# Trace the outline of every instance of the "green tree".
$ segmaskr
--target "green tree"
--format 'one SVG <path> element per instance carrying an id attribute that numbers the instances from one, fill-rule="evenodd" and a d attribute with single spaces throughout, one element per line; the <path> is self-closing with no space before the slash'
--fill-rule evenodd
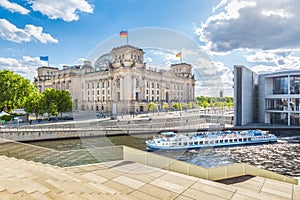
<path id="1" fill-rule="evenodd" d="M 41 96 L 37 91 L 32 93 L 31 93 L 26 100 L 24 108 L 27 113 L 31 114 L 35 114 L 36 119 L 37 119 L 39 115 L 43 115 L 44 114 L 43 110 L 41 106 Z"/>
<path id="2" fill-rule="evenodd" d="M 47 88 L 41 95 L 41 106 L 44 111 L 44 112 L 48 113 L 48 117 L 50 117 L 50 115 L 57 116 L 60 112 L 61 118 L 63 112 L 70 112 L 72 109 L 72 98 L 69 92 L 65 90 L 55 90 L 51 88 Z"/>
<path id="3" fill-rule="evenodd" d="M 165 102 L 163 104 L 163 108 L 164 110 L 168 110 L 169 108 L 169 104 Z"/>
<path id="4" fill-rule="evenodd" d="M 148 109 L 149 111 L 156 110 L 158 109 L 158 105 L 153 102 L 150 102 L 148 105 Z"/>
<path id="5" fill-rule="evenodd" d="M 44 113 L 48 113 L 48 117 L 49 119 L 50 115 L 54 115 L 57 116 L 58 114 L 57 98 L 57 94 L 56 91 L 52 88 L 47 88 L 41 95 L 41 108 L 42 108 Z"/>
<path id="6" fill-rule="evenodd" d="M 72 98 L 69 92 L 65 90 L 58 90 L 56 91 L 56 95 L 57 101 L 56 101 L 58 112 L 59 112 L 61 117 L 62 117 L 62 113 L 64 112 L 68 112 L 72 111 Z"/>
<path id="7" fill-rule="evenodd" d="M 182 110 L 182 108 L 180 104 L 176 102 L 176 103 L 173 104 L 173 108 L 177 109 L 178 110 Z"/>
<path id="8" fill-rule="evenodd" d="M 204 110 L 205 108 L 205 112 L 206 114 L 206 110 L 209 105 L 210 104 L 206 101 L 204 101 L 203 104 Z"/>
<path id="9" fill-rule="evenodd" d="M 36 88 L 31 84 L 29 80 L 23 77 L 8 70 L 1 70 L 0 73 L 0 111 L 5 110 L 9 112 L 14 109 L 18 108 L 22 108 L 25 105 L 26 99 L 30 94 L 36 91 Z"/>

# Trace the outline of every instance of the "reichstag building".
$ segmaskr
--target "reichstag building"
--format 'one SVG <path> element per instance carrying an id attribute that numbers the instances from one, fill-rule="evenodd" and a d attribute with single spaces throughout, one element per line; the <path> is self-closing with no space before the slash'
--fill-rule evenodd
<path id="1" fill-rule="evenodd" d="M 83 65 L 75 66 L 65 66 L 61 69 L 43 66 L 37 69 L 38 74 L 34 82 L 40 93 L 48 88 L 52 88 L 58 90 L 68 90 L 72 96 L 74 110 L 80 110 L 97 111 L 112 114 L 143 112 L 148 111 L 148 104 L 153 101 L 161 109 L 166 102 L 171 107 L 173 102 L 184 103 L 194 102 L 195 96 L 195 79 L 192 73 L 192 65 L 184 63 L 173 64 L 166 69 L 160 70 L 152 69 L 146 66 L 144 62 L 144 50 L 130 45 L 125 45 L 113 49 L 108 53 L 99 57 L 93 67 L 90 61 L 85 61 Z"/>

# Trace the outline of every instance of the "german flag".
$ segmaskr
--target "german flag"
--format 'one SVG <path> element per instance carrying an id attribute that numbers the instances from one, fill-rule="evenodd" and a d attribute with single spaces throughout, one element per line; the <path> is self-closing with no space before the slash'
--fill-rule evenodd
<path id="1" fill-rule="evenodd" d="M 128 32 L 126 31 L 121 31 L 120 33 L 120 37 L 123 38 L 127 38 L 128 36 Z"/>
<path id="2" fill-rule="evenodd" d="M 176 54 L 176 58 L 181 58 L 182 56 L 181 52 L 180 52 Z"/>

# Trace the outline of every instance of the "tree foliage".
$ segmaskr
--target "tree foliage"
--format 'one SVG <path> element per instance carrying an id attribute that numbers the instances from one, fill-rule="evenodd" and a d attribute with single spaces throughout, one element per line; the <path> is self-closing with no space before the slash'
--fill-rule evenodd
<path id="1" fill-rule="evenodd" d="M 72 109 L 72 98 L 69 92 L 65 90 L 58 90 L 56 91 L 57 99 L 57 109 L 61 116 L 62 118 L 62 113 L 65 112 L 70 112 Z"/>
<path id="2" fill-rule="evenodd" d="M 172 107 L 178 110 L 182 110 L 182 108 L 180 104 L 181 103 L 176 103 L 178 102 L 174 103 L 173 103 Z"/>
<path id="3" fill-rule="evenodd" d="M 24 107 L 27 97 L 32 93 L 36 92 L 36 88 L 31 84 L 29 80 L 23 77 L 8 70 L 1 70 L 0 73 L 0 109 L 9 112 L 14 109 Z"/>
<path id="4" fill-rule="evenodd" d="M 25 103 L 25 104 L 24 108 L 27 113 L 31 114 L 35 114 L 36 118 L 37 119 L 39 115 L 45 114 L 44 113 L 41 104 L 41 96 L 37 91 L 32 93 L 31 93 L 28 97 Z"/>
<path id="5" fill-rule="evenodd" d="M 196 100 L 198 105 L 204 107 L 206 109 L 208 106 L 213 107 L 233 107 L 233 103 L 234 101 L 233 97 L 209 97 L 199 96 L 195 98 L 197 99 Z"/>
<path id="6" fill-rule="evenodd" d="M 57 116 L 60 112 L 61 118 L 63 112 L 68 112 L 72 111 L 72 98 L 69 92 L 64 90 L 55 90 L 51 88 L 47 88 L 41 95 L 37 92 L 35 92 L 29 95 L 25 104 L 25 110 L 26 112 L 31 114 L 35 114 L 36 118 L 40 115 L 47 113 L 48 117 L 53 116 Z"/>
<path id="7" fill-rule="evenodd" d="M 72 98 L 69 92 L 64 90 L 55 90 L 51 88 L 47 88 L 41 95 L 41 107 L 45 113 L 48 113 L 48 116 L 53 115 L 53 116 L 57 116 L 60 112 L 61 117 L 63 112 L 68 112 L 72 110 Z"/>
<path id="8" fill-rule="evenodd" d="M 154 111 L 158 109 L 158 105 L 153 102 L 150 102 L 148 105 L 148 110 L 150 111 Z"/>
<path id="9" fill-rule="evenodd" d="M 165 102 L 163 104 L 163 108 L 164 110 L 168 110 L 169 108 L 169 104 Z"/>

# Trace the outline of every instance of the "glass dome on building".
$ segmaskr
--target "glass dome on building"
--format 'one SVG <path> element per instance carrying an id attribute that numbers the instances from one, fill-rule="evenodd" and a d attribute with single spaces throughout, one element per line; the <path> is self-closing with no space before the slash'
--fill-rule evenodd
<path id="1" fill-rule="evenodd" d="M 95 70 L 97 71 L 104 70 L 109 68 L 109 65 L 111 61 L 111 53 L 107 53 L 101 56 L 95 61 L 94 66 Z"/>

